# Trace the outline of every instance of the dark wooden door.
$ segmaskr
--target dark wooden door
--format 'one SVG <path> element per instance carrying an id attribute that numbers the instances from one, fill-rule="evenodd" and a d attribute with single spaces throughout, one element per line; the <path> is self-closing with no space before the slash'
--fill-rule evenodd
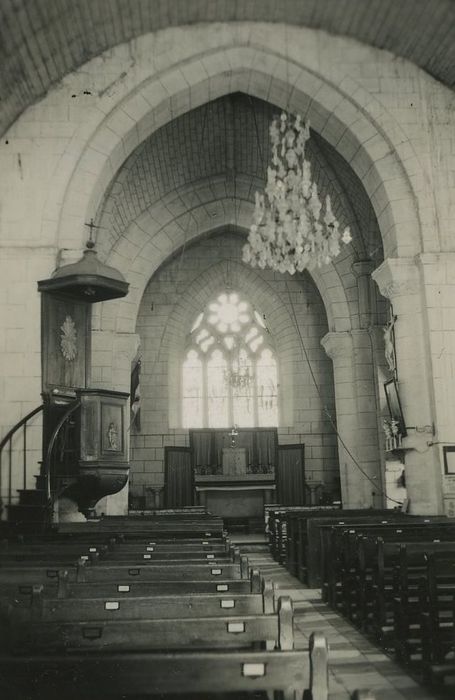
<path id="1" fill-rule="evenodd" d="M 165 508 L 180 508 L 193 505 L 193 495 L 194 491 L 193 476 L 193 472 L 190 448 L 184 447 L 165 447 Z"/>
<path id="2" fill-rule="evenodd" d="M 304 449 L 304 445 L 300 444 L 294 444 L 290 445 L 278 446 L 277 452 L 278 456 L 276 472 L 276 488 L 277 502 L 282 505 L 305 505 Z"/>

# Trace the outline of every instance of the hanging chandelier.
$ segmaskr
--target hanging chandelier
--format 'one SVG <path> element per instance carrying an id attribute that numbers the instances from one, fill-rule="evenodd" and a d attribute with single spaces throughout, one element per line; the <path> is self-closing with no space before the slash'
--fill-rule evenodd
<path id="1" fill-rule="evenodd" d="M 326 197 L 324 211 L 320 200 L 316 183 L 311 180 L 311 165 L 305 157 L 305 145 L 310 136 L 309 122 L 303 122 L 299 114 L 294 119 L 283 111 L 280 118 L 276 117 L 272 122 L 270 129 L 272 149 L 272 159 L 267 171 L 267 183 L 263 194 L 256 192 L 254 215 L 247 242 L 243 249 L 243 261 L 254 267 L 264 268 L 268 267 L 283 273 L 287 272 L 291 274 L 330 263 L 341 251 L 341 243 L 348 244 L 352 239 L 348 226 L 341 234 L 338 222 L 332 211 L 330 197 Z"/>
<path id="2" fill-rule="evenodd" d="M 236 390 L 246 389 L 248 394 L 253 381 L 253 376 L 248 366 L 240 366 L 235 362 L 234 365 L 229 369 L 224 370 L 224 380 L 227 386 L 229 386 Z"/>

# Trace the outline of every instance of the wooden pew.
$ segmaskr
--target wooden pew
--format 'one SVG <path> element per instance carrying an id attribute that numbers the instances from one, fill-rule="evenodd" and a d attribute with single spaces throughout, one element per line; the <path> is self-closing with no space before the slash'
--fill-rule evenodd
<path id="1" fill-rule="evenodd" d="M 87 673 L 86 659 L 94 659 L 93 648 L 97 646 L 104 651 L 97 665 L 104 664 L 105 673 L 109 673 L 110 662 L 113 657 L 111 649 L 123 649 L 126 641 L 128 653 L 119 655 L 116 664 L 140 655 L 133 651 L 152 648 L 162 649 L 164 645 L 196 644 L 212 648 L 216 643 L 229 645 L 234 635 L 236 646 L 274 639 L 285 649 L 290 644 L 289 619 L 292 627 L 292 609 L 290 615 L 286 602 L 282 603 L 276 615 L 262 615 L 253 612 L 262 600 L 262 612 L 267 612 L 271 602 L 270 595 L 260 598 L 256 595 L 236 596 L 230 589 L 228 598 L 218 595 L 224 588 L 249 585 L 257 591 L 258 572 L 252 572 L 251 579 L 239 578 L 248 574 L 248 561 L 243 557 L 241 567 L 237 565 L 237 572 L 227 570 L 222 562 L 223 572 L 211 570 L 209 580 L 188 581 L 185 577 L 176 578 L 175 573 L 183 567 L 192 568 L 191 557 L 183 562 L 181 549 L 175 547 L 175 540 L 169 539 L 173 551 L 166 553 L 180 556 L 167 562 L 145 563 L 148 570 L 153 569 L 158 576 L 146 581 L 135 581 L 123 584 L 108 580 L 114 568 L 124 576 L 126 566 L 112 567 L 110 562 L 95 562 L 99 557 L 92 557 L 92 564 L 80 561 L 76 568 L 76 579 L 86 579 L 86 572 L 104 569 L 109 574 L 96 582 L 78 582 L 69 580 L 74 576 L 74 566 L 67 571 L 58 571 L 55 578 L 55 569 L 46 571 L 47 580 L 57 580 L 67 594 L 77 590 L 79 595 L 95 589 L 100 597 L 87 599 L 81 597 L 75 602 L 71 597 L 67 600 L 48 600 L 43 596 L 49 594 L 49 590 L 35 589 L 28 615 L 20 626 L 15 619 L 11 634 L 15 637 L 19 651 L 23 653 L 36 645 L 41 651 L 44 647 L 53 653 L 61 642 L 64 649 L 87 649 L 88 655 L 83 657 L 84 672 Z M 22 666 L 23 674 L 42 695 L 36 696 L 36 700 L 60 697 L 62 692 L 67 693 L 63 685 L 59 686 L 64 664 L 53 668 L 56 673 L 50 688 L 47 684 L 49 677 L 46 672 L 46 678 L 39 691 L 41 679 L 29 674 L 33 668 L 38 675 L 49 664 L 55 661 L 43 656 L 37 663 L 35 658 L 26 657 Z M 310 674 L 314 700 L 327 700 L 327 648 L 322 644 L 314 641 L 317 637 L 312 639 L 312 668 Z M 294 687 L 288 685 L 292 674 L 291 664 L 282 657 L 289 652 L 279 651 L 282 667 L 287 679 L 283 698 L 294 698 Z M 270 654 L 266 654 L 262 669 L 267 675 L 267 690 L 281 688 L 278 678 L 272 679 L 273 669 L 269 662 Z M 129 678 L 125 694 L 149 693 L 154 683 L 140 687 L 135 676 Z M 257 680 L 262 678 L 261 667 L 245 665 L 243 670 L 244 678 Z M 135 563 L 144 553 L 141 545 L 135 545 L 135 552 L 122 544 L 120 550 L 124 549 L 124 555 L 129 560 L 130 554 Z M 217 595 L 199 596 L 194 594 L 193 587 L 216 586 Z M 169 595 L 148 599 L 130 597 L 133 589 L 136 596 L 148 588 L 147 593 L 160 591 Z M 190 689 L 187 682 L 180 683 L 164 692 L 188 692 L 192 688 L 190 679 Z M 181 658 L 192 656 L 191 664 L 187 664 L 188 671 L 193 673 L 197 659 L 193 652 L 185 651 Z M 181 593 L 187 584 L 191 585 L 192 595 L 180 596 L 177 604 L 171 593 Z M 96 686 L 90 673 L 89 685 L 83 699 L 93 697 Z M 220 674 L 216 673 L 205 690 L 218 690 Z M 128 571 L 128 576 L 141 577 L 145 562 L 141 561 L 134 571 Z M 106 588 L 117 587 L 115 599 L 107 601 Z M 223 651 L 217 658 L 223 657 L 222 668 L 224 673 L 230 651 Z M 0 675 L 4 684 L 13 679 L 2 673 L 2 660 L 0 657 Z M 67 690 L 71 694 L 76 687 L 73 667 L 71 682 Z M 173 580 L 161 580 L 161 570 L 167 570 Z M 162 654 L 142 654 L 147 660 L 167 656 Z M 227 573 L 236 578 L 223 580 L 211 578 Z M 85 622 L 75 621 L 74 617 L 80 613 L 84 609 Z M 232 671 L 226 675 L 229 681 L 224 687 L 232 689 L 231 681 L 234 676 Z M 96 691 L 96 697 L 99 698 L 99 687 L 106 687 L 106 676 L 102 673 L 103 681 Z M 23 587 L 23 573 L 31 570 L 27 564 L 20 572 Z M 119 685 L 115 683 L 110 687 L 113 693 L 118 693 Z M 14 689 L 8 687 L 8 697 L 14 700 Z M 0 572 L 0 582 L 2 575 L 7 579 L 5 566 Z M 173 618 L 166 617 L 177 609 L 178 614 Z M 251 683 L 247 682 L 244 690 L 251 690 Z M 128 542 L 138 542 L 136 537 L 130 539 L 126 538 Z M 46 567 L 31 567 L 35 572 Z M 325 674 L 318 672 L 318 668 L 323 669 L 325 662 Z M 303 685 L 299 690 L 299 696 L 303 697 Z M 207 554 L 207 550 L 199 550 L 198 554 Z M 252 652 L 241 652 L 243 658 Z M 204 611 L 204 618 L 198 615 L 199 611 Z M 116 615 L 115 620 L 109 619 L 110 614 Z M 116 616 L 120 609 L 124 617 Z M 155 681 L 157 672 L 150 675 Z M 201 682 L 202 678 L 200 673 L 196 681 Z M 194 687 L 195 692 L 200 692 L 200 687 Z M 302 684 L 302 673 L 300 672 L 300 687 Z M 77 686 L 77 699 L 81 688 Z M 26 637 L 21 637 L 21 628 Z M 104 607 L 109 602 L 114 605 Z M 8 581 L 3 587 L 11 585 Z M 11 657 L 14 662 L 21 661 Z M 169 656 L 176 658 L 175 653 Z M 52 676 L 53 671 L 47 668 Z"/>
<path id="2" fill-rule="evenodd" d="M 166 543 L 159 541 L 146 540 L 142 542 L 132 542 L 126 543 L 112 538 L 107 542 L 76 542 L 72 541 L 66 542 L 57 541 L 51 542 L 36 542 L 32 544 L 5 542 L 0 545 L 0 561 L 11 555 L 17 556 L 24 555 L 30 556 L 37 555 L 46 555 L 57 557 L 62 554 L 72 553 L 76 558 L 80 555 L 98 551 L 101 557 L 109 552 L 121 554 L 126 552 L 131 553 L 142 553 L 151 552 L 167 554 L 173 553 L 190 558 L 189 553 L 215 553 L 221 555 L 230 551 L 233 546 L 228 539 L 219 543 L 212 544 L 210 540 L 192 541 L 184 540 L 180 542 Z"/>
<path id="3" fill-rule="evenodd" d="M 137 564 L 163 562 L 173 563 L 186 561 L 188 564 L 214 561 L 221 562 L 240 562 L 240 550 L 232 546 L 229 551 L 213 552 L 203 550 L 161 551 L 154 546 L 149 547 L 145 546 L 141 551 L 132 551 L 128 549 L 115 550 L 106 548 L 88 547 L 71 548 L 68 552 L 62 550 L 55 554 L 47 549 L 30 552 L 26 550 L 14 552 L 0 553 L 0 568 L 15 566 L 26 566 L 38 563 L 42 566 L 46 566 L 71 564 L 80 559 L 100 564 L 116 563 L 133 566 Z"/>
<path id="4" fill-rule="evenodd" d="M 126 540 L 144 537 L 176 538 L 201 537 L 205 538 L 214 537 L 222 537 L 224 532 L 223 521 L 219 518 L 210 517 L 204 518 L 199 517 L 183 518 L 179 517 L 173 518 L 138 519 L 133 521 L 126 521 L 120 524 L 117 519 L 82 523 L 63 523 L 59 525 L 58 532 L 62 534 L 83 535 L 92 535 L 98 533 L 114 533 L 121 531 Z"/>
<path id="5" fill-rule="evenodd" d="M 364 629 L 371 629 L 380 643 L 395 647 L 395 617 L 396 605 L 393 600 L 400 596 L 403 606 L 403 612 L 407 611 L 412 598 L 412 591 L 410 584 L 412 580 L 417 584 L 417 578 L 422 571 L 425 552 L 436 550 L 441 551 L 453 551 L 455 547 L 455 539 L 451 535 L 432 528 L 427 530 L 406 528 L 398 541 L 398 536 L 393 532 L 383 532 L 381 537 L 371 542 L 371 538 L 361 537 L 359 544 L 359 575 L 355 586 L 358 606 L 358 620 Z M 404 575 L 402 563 L 404 554 L 406 553 L 406 572 Z"/>
<path id="6" fill-rule="evenodd" d="M 262 578 L 257 570 L 251 569 L 249 578 L 239 579 L 220 579 L 216 576 L 210 580 L 170 580 L 146 581 L 133 579 L 125 581 L 76 582 L 66 569 L 50 571 L 54 575 L 41 582 L 43 586 L 43 595 L 51 597 L 66 598 L 84 598 L 95 597 L 100 598 L 111 597 L 115 598 L 140 597 L 154 595 L 177 594 L 182 595 L 187 593 L 202 594 L 210 593 L 215 594 L 224 593 L 235 594 L 260 593 L 262 589 Z M 0 582 L 0 595 L 10 597 L 12 596 L 22 598 L 31 596 L 33 591 L 33 583 L 26 583 L 14 576 L 8 581 Z"/>
<path id="7" fill-rule="evenodd" d="M 34 652 L 49 653 L 86 651 L 127 652 L 192 648 L 202 649 L 243 647 L 258 643 L 274 643 L 278 649 L 289 650 L 293 648 L 293 623 L 292 600 L 282 596 L 278 601 L 276 613 L 236 616 L 161 618 L 119 619 L 113 618 L 95 621 L 88 618 L 82 605 L 80 609 L 80 619 L 76 621 L 50 621 L 46 618 L 36 620 L 23 608 L 8 608 L 4 611 L 0 645 L 2 649 L 16 655 Z"/>
<path id="8" fill-rule="evenodd" d="M 455 537 L 455 528 L 445 520 L 443 524 L 427 523 L 388 523 L 361 525 L 354 525 L 343 531 L 334 528 L 333 536 L 337 543 L 338 555 L 333 558 L 331 577 L 338 576 L 341 583 L 342 611 L 350 618 L 366 629 L 371 611 L 378 613 L 380 621 L 386 614 L 385 607 L 391 608 L 393 596 L 391 595 L 393 570 L 398 563 L 399 547 L 401 542 L 417 542 L 439 540 L 453 541 Z M 385 623 L 385 619 L 376 625 L 378 633 L 381 625 Z M 329 597 L 333 599 L 333 592 Z M 381 605 L 385 606 L 381 612 Z"/>
<path id="9" fill-rule="evenodd" d="M 313 559 L 319 555 L 319 568 L 313 561 L 310 565 L 310 576 L 316 585 L 321 583 L 323 600 L 336 607 L 341 586 L 342 568 L 346 568 L 348 555 L 342 550 L 348 540 L 344 539 L 346 531 L 356 534 L 385 536 L 385 533 L 395 531 L 400 538 L 407 527 L 409 531 L 422 527 L 436 526 L 446 527 L 450 522 L 446 519 L 436 519 L 413 517 L 393 517 L 389 519 L 373 517 L 367 520 L 355 516 L 351 518 L 346 517 L 337 522 L 314 523 L 319 533 L 319 552 L 317 542 L 313 546 Z"/>
<path id="10" fill-rule="evenodd" d="M 293 538 L 293 530 L 288 532 L 288 518 L 304 513 L 306 514 L 315 513 L 322 514 L 334 511 L 339 510 L 338 506 L 281 506 L 269 511 L 268 530 L 269 528 L 269 541 L 271 553 L 274 559 L 280 563 L 286 564 L 288 553 L 288 535 Z M 289 520 L 289 525 L 292 526 L 291 520 Z M 289 544 L 291 550 L 293 545 Z"/>
<path id="11" fill-rule="evenodd" d="M 453 552 L 430 551 L 425 555 L 426 563 L 426 573 L 419 581 L 419 605 L 421 612 L 420 622 L 421 626 L 420 631 L 422 647 L 422 664 L 424 671 L 429 678 L 447 675 L 455 670 L 455 663 L 452 658 L 449 663 L 445 663 L 447 655 L 455 651 L 454 637 L 455 633 L 454 603 L 455 591 L 455 545 Z"/>
<path id="12" fill-rule="evenodd" d="M 83 617 L 92 621 L 108 621 L 114 619 L 130 620 L 144 618 L 149 619 L 197 617 L 237 615 L 268 614 L 273 613 L 275 608 L 274 596 L 275 590 L 272 582 L 262 578 L 262 593 L 224 594 L 213 592 L 202 594 L 182 590 L 177 594 L 156 594 L 145 596 L 117 595 L 113 596 L 107 595 L 103 589 L 99 590 L 100 595 L 91 597 L 71 597 L 61 598 L 45 595 L 43 585 L 34 586 L 30 595 L 22 598 L 11 596 L 0 596 L 0 604 L 18 610 L 23 615 L 33 621 L 76 621 Z"/>
<path id="13" fill-rule="evenodd" d="M 306 533 L 307 540 L 305 562 L 307 569 L 307 582 L 310 587 L 321 587 L 325 578 L 326 567 L 327 562 L 332 562 L 333 556 L 331 549 L 331 528 L 338 525 L 341 529 L 349 527 L 356 528 L 389 525 L 398 527 L 402 527 L 407 523 L 413 526 L 420 524 L 441 523 L 446 524 L 450 522 L 447 518 L 439 516 L 432 517 L 412 516 L 396 511 L 382 511 L 364 510 L 354 512 L 344 511 L 341 517 L 307 518 Z"/>
<path id="14" fill-rule="evenodd" d="M 149 561 L 138 564 L 128 565 L 105 562 L 98 562 L 93 566 L 87 566 L 85 560 L 80 560 L 72 566 L 63 567 L 68 571 L 68 580 L 80 582 L 109 582 L 126 583 L 137 580 L 148 581 L 187 580 L 187 581 L 233 579 L 248 578 L 249 574 L 247 557 L 242 556 L 240 563 L 183 563 L 178 561 L 165 563 Z M 31 584 L 44 583 L 50 579 L 58 579 L 62 566 L 32 566 L 25 564 L 19 567 L 16 562 L 14 566 L 0 567 L 0 588 L 3 583 L 19 582 L 23 584 Z"/>
<path id="15" fill-rule="evenodd" d="M 267 692 L 270 698 L 277 691 L 282 691 L 282 700 L 315 700 L 328 700 L 328 652 L 326 639 L 317 633 L 310 636 L 309 649 L 301 650 L 250 651 L 198 652 L 103 654 L 52 656 L 0 657 L 0 679 L 9 700 L 23 700 L 30 687 L 34 687 L 35 700 L 81 700 L 99 700 L 101 687 L 105 698 L 118 700 L 122 697 L 154 696 L 165 697 L 171 694 L 188 694 L 192 697 L 198 697 L 202 694 L 224 691 L 235 693 Z M 358 700 L 366 700 L 366 696 L 358 696 Z"/>

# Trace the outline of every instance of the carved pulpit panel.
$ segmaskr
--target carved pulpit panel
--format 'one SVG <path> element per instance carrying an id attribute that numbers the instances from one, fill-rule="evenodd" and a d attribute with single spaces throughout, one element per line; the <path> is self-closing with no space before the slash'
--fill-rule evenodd
<path id="1" fill-rule="evenodd" d="M 82 403 L 81 416 L 81 459 L 80 464 L 91 464 L 95 462 L 101 464 L 127 464 L 128 460 L 125 416 L 128 394 L 124 393 L 99 389 L 87 389 L 76 392 Z"/>
<path id="2" fill-rule="evenodd" d="M 90 511 L 99 499 L 106 495 L 118 492 L 127 482 L 129 469 L 126 414 L 128 393 L 98 389 L 82 389 L 77 391 L 77 396 L 81 403 L 80 418 L 80 453 L 77 498 L 81 512 Z"/>
<path id="3" fill-rule="evenodd" d="M 42 389 L 44 394 L 51 394 L 56 391 L 61 392 L 86 387 L 89 381 L 90 359 L 90 342 L 91 304 L 55 297 L 43 292 L 42 297 Z"/>

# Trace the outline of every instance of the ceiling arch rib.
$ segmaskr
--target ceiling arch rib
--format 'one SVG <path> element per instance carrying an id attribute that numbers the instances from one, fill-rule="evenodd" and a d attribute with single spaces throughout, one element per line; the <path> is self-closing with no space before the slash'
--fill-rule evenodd
<path id="1" fill-rule="evenodd" d="M 170 0 L 164 3 L 139 3 L 132 0 L 93 0 L 84 3 L 65 0 L 55 3 L 39 0 L 2 0 L 0 27 L 0 63 L 3 67 L 0 78 L 0 133 L 4 133 L 22 111 L 45 95 L 51 86 L 89 60 L 109 49 L 147 33 L 162 29 L 204 22 L 240 22 L 245 21 L 287 23 L 326 31 L 332 34 L 344 35 L 411 61 L 448 86 L 455 87 L 455 6 L 451 0 L 434 0 L 430 2 L 410 0 L 384 0 L 374 3 L 357 0 L 335 3 L 330 0 L 313 0 L 303 3 L 299 0 L 275 0 L 265 3 L 261 0 L 241 0 L 235 3 L 217 2 L 185 2 Z"/>

